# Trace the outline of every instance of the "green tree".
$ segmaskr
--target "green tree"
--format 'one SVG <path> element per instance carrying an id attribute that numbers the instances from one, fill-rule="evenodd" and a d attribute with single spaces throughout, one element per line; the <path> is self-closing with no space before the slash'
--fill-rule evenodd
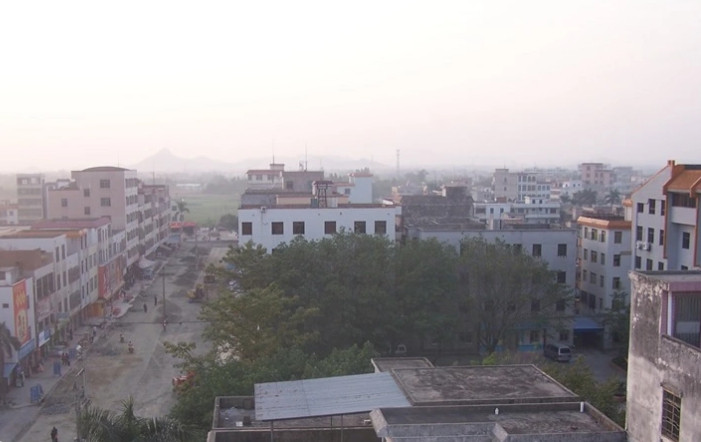
<path id="1" fill-rule="evenodd" d="M 612 189 L 604 198 L 604 202 L 612 207 L 617 204 L 620 204 L 621 200 L 621 196 L 618 190 L 616 189 Z"/>
<path id="2" fill-rule="evenodd" d="M 185 213 L 189 213 L 190 211 L 184 199 L 180 199 L 180 200 L 176 202 L 175 219 L 178 221 L 184 221 L 184 219 Z"/>
<path id="3" fill-rule="evenodd" d="M 135 414 L 133 397 L 129 397 L 127 400 L 123 401 L 121 413 L 115 413 L 93 406 L 88 407 L 79 414 L 78 421 L 78 429 L 82 438 L 89 442 L 102 442 L 106 441 L 123 442 L 132 442 L 137 441 L 148 442 L 189 441 L 198 439 L 204 435 L 197 436 L 193 430 L 189 429 L 177 421 L 169 418 L 149 418 L 139 417 Z"/>
<path id="4" fill-rule="evenodd" d="M 545 328 L 553 318 L 555 305 L 568 297 L 562 285 L 557 284 L 554 276 L 545 263 L 521 252 L 500 241 L 491 244 L 482 238 L 475 238 L 461 242 L 460 273 L 460 285 L 465 297 L 465 305 L 469 306 L 470 312 L 469 320 L 474 321 L 480 344 L 486 353 L 493 353 L 500 344 L 509 346 L 506 341 L 519 325 L 530 324 L 537 324 L 539 329 Z"/>
<path id="5" fill-rule="evenodd" d="M 12 333 L 7 327 L 5 322 L 0 323 L 0 367 L 4 367 L 6 356 L 12 356 L 13 349 L 17 352 L 20 348 L 20 342 Z M 0 388 L 0 395 L 4 398 L 8 391 L 8 380 L 3 377 L 2 380 L 2 385 Z"/>
<path id="6" fill-rule="evenodd" d="M 597 198 L 597 192 L 591 189 L 585 189 L 574 193 L 571 201 L 573 205 L 580 206 L 591 206 L 596 204 Z"/>
<path id="7" fill-rule="evenodd" d="M 223 228 L 227 230 L 236 231 L 238 228 L 238 217 L 234 214 L 230 214 L 221 215 L 218 225 Z"/>

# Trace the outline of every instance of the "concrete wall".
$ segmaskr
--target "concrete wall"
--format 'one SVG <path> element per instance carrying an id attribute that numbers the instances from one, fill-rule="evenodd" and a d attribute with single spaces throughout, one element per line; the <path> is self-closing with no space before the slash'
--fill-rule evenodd
<path id="1" fill-rule="evenodd" d="M 662 328 L 663 301 L 668 293 L 674 289 L 671 283 L 655 276 L 632 272 L 631 276 L 633 295 L 631 306 L 631 331 L 628 364 L 627 401 L 626 414 L 627 428 L 631 442 L 659 442 L 662 410 L 662 397 L 664 387 L 682 395 L 680 430 L 680 441 L 701 441 L 701 426 L 698 419 L 701 414 L 701 349 L 689 345 L 659 332 Z M 696 286 L 701 295 L 701 274 L 699 274 Z"/>
<path id="2" fill-rule="evenodd" d="M 323 429 L 284 429 L 275 431 L 272 439 L 269 429 L 258 429 L 239 431 L 235 430 L 221 431 L 213 431 L 208 434 L 207 442 L 269 442 L 272 440 L 278 442 L 376 442 L 382 440 L 375 435 L 374 429 L 370 426 L 369 428 Z"/>

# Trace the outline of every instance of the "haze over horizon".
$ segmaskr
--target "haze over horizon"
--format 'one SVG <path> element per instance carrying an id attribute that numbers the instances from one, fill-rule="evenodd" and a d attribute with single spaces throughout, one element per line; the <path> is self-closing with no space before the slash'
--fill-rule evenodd
<path id="1" fill-rule="evenodd" d="M 441 166 L 550 167 L 597 161 L 615 165 L 661 168 L 669 158 L 681 163 L 700 163 L 698 143 L 701 135 L 701 34 L 698 30 L 701 2 L 680 0 L 642 2 L 618 0 L 599 2 L 573 0 L 565 2 L 361 1 L 346 5 L 319 1 L 281 2 L 124 2 L 113 5 L 84 1 L 31 3 L 10 1 L 0 6 L 0 38 L 3 42 L 3 67 L 0 71 L 0 172 L 71 169 L 105 165 L 133 165 L 165 148 L 185 159 L 201 156 L 232 163 L 251 158 L 334 156 L 367 159 L 394 167 L 398 148 L 402 168 Z"/>

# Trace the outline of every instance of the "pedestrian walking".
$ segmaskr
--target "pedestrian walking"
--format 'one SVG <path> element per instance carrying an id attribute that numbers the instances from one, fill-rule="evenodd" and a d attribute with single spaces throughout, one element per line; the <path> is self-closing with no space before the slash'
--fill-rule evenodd
<path id="1" fill-rule="evenodd" d="M 157 306 L 158 299 L 157 295 L 154 295 L 154 306 Z"/>
<path id="2" fill-rule="evenodd" d="M 145 303 L 144 302 L 143 307 L 144 313 L 147 313 L 147 304 Z"/>
<path id="3" fill-rule="evenodd" d="M 58 431 L 56 427 L 53 427 L 50 433 L 51 441 L 54 442 L 58 442 Z"/>

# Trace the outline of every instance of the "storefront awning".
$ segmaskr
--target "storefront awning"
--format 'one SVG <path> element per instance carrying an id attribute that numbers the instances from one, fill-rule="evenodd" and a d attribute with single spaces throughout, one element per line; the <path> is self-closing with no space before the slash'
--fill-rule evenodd
<path id="1" fill-rule="evenodd" d="M 573 327 L 573 331 L 576 332 L 596 331 L 600 331 L 605 328 L 593 319 L 588 317 L 576 317 L 574 321 Z"/>

